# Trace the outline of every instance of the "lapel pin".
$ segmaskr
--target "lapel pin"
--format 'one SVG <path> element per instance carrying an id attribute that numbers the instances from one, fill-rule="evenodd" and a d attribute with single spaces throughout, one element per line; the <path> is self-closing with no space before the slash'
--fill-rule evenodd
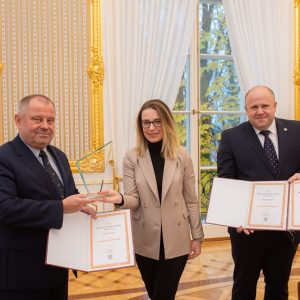
<path id="1" fill-rule="evenodd" d="M 282 129 L 286 132 L 288 129 L 286 128 Z"/>

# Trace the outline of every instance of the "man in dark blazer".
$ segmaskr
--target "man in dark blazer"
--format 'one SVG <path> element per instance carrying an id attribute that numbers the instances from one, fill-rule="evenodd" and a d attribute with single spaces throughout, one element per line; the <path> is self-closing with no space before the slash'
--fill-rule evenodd
<path id="1" fill-rule="evenodd" d="M 54 103 L 46 97 L 41 95 L 32 95 L 24 98 L 19 102 L 18 111 L 15 117 L 15 123 L 19 132 L 16 138 L 0 147 L 0 300 L 67 300 L 68 270 L 61 268 L 45 265 L 47 237 L 49 228 L 61 229 L 64 214 L 76 212 L 81 210 L 91 213 L 90 209 L 83 206 L 92 201 L 86 199 L 84 195 L 79 195 L 77 191 L 66 155 L 54 146 L 49 145 L 54 135 L 55 121 L 55 110 Z M 43 160 L 39 156 L 40 150 L 44 150 L 48 156 L 49 161 L 60 181 L 61 191 L 54 185 L 55 181 L 43 165 Z"/>
<path id="2" fill-rule="evenodd" d="M 300 178 L 300 129 L 300 122 L 275 118 L 275 113 L 277 104 L 272 90 L 264 86 L 258 86 L 249 90 L 245 97 L 245 108 L 249 121 L 243 123 L 236 127 L 223 131 L 218 152 L 218 176 L 221 177 L 252 181 L 263 181 L 286 180 L 292 181 Z M 298 234 L 292 232 L 278 231 L 253 231 L 240 227 L 228 229 L 231 238 L 232 256 L 235 264 L 233 276 L 234 280 L 232 295 L 232 300 L 254 300 L 256 295 L 256 286 L 262 269 L 265 281 L 265 300 L 288 300 L 288 284 L 292 263 L 297 247 Z M 268 160 L 268 156 L 264 150 L 265 138 L 262 131 L 267 131 L 275 151 L 274 155 L 276 167 Z"/>

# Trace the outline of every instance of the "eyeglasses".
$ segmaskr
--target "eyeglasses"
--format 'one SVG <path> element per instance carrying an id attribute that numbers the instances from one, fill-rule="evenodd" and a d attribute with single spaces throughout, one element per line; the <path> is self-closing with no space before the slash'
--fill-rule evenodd
<path id="1" fill-rule="evenodd" d="M 150 127 L 152 123 L 154 126 L 154 127 L 158 128 L 162 126 L 162 124 L 161 120 L 155 120 L 151 121 L 145 120 L 146 121 L 142 121 L 142 128 L 146 129 Z"/>

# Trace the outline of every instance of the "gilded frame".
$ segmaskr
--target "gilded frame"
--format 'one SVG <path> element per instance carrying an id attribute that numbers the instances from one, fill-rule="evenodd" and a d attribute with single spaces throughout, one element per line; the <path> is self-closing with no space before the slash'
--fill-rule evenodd
<path id="1" fill-rule="evenodd" d="M 101 31 L 101 0 L 90 0 L 90 38 L 91 44 L 90 61 L 87 72 L 90 78 L 90 103 L 89 107 L 90 111 L 91 126 L 92 150 L 93 151 L 103 146 L 104 142 L 104 128 L 103 95 L 104 67 L 102 56 Z M 87 162 L 85 166 L 81 166 L 84 172 L 103 172 L 105 168 L 104 163 L 104 152 L 100 151 L 100 155 L 98 152 L 88 158 L 94 163 Z M 73 172 L 78 172 L 76 165 L 76 161 L 70 159 L 70 165 Z M 98 167 L 94 168 L 96 164 Z"/>

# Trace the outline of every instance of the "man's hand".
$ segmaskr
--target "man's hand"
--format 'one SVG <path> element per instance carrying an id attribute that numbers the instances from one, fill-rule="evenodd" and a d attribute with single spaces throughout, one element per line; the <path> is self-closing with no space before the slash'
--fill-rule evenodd
<path id="1" fill-rule="evenodd" d="M 254 231 L 255 230 L 246 229 L 241 226 L 240 225 L 237 229 L 236 227 L 236 231 L 239 233 L 243 232 L 247 235 L 249 235 L 253 233 Z"/>
<path id="2" fill-rule="evenodd" d="M 300 173 L 296 173 L 288 179 L 288 183 L 289 181 L 290 183 L 294 181 L 300 180 Z"/>
<path id="3" fill-rule="evenodd" d="M 97 213 L 95 209 L 90 206 L 87 206 L 83 207 L 80 211 L 89 215 L 94 219 L 96 219 L 96 215 Z"/>
<path id="4" fill-rule="evenodd" d="M 87 195 L 76 194 L 68 197 L 63 200 L 62 199 L 63 204 L 63 208 L 64 214 L 68 214 L 77 212 L 84 208 L 86 205 L 91 203 L 95 202 L 95 199 L 86 199 Z"/>

